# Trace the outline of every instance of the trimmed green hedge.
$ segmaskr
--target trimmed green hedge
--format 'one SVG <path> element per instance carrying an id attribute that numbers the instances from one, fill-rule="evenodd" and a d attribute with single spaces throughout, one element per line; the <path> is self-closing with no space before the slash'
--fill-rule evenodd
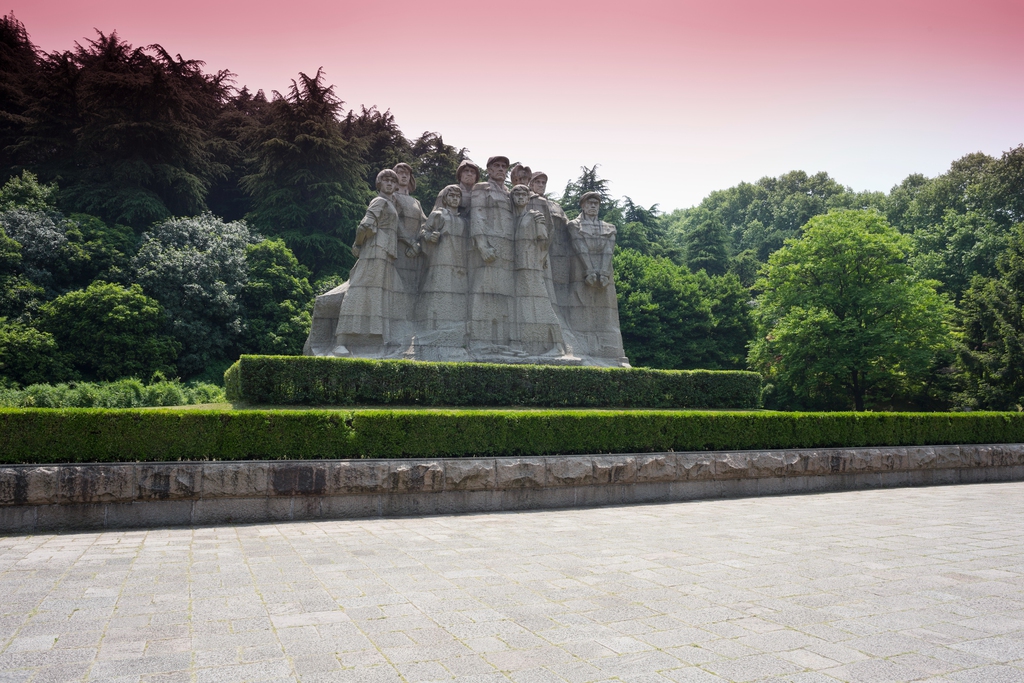
<path id="1" fill-rule="evenodd" d="M 698 371 L 464 363 L 444 363 L 293 356 L 246 356 L 242 356 L 224 375 L 228 399 L 268 405 L 393 405 L 663 408 L 709 408 L 744 409 L 760 407 L 761 379 L 757 373 L 734 371 Z"/>
<path id="2" fill-rule="evenodd" d="M 199 410 L 5 409 L 0 410 L 0 463 L 269 459 L 514 456 L 553 454 L 827 447 L 1024 442 L 1024 413 L 797 413 L 739 412 L 513 410 L 203 411 Z"/>

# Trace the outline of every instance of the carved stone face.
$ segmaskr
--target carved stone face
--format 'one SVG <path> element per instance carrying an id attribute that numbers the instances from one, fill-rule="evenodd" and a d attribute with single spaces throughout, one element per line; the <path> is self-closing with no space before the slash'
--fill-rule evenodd
<path id="1" fill-rule="evenodd" d="M 464 168 L 460 175 L 459 180 L 462 185 L 469 186 L 475 183 L 477 175 L 471 168 Z"/>
<path id="2" fill-rule="evenodd" d="M 453 209 L 457 209 L 461 200 L 461 192 L 451 191 L 446 196 L 444 201 L 445 205 Z"/>
<path id="3" fill-rule="evenodd" d="M 397 190 L 398 184 L 394 178 L 390 176 L 385 176 L 380 182 L 380 193 L 389 195 L 392 194 Z"/>
<path id="4" fill-rule="evenodd" d="M 522 190 L 515 190 L 511 196 L 512 200 L 517 207 L 521 209 L 527 205 L 529 201 L 529 197 L 528 193 Z"/>
<path id="5" fill-rule="evenodd" d="M 527 174 L 517 170 L 518 171 L 514 172 L 511 178 L 511 182 L 515 185 L 521 184 L 525 185 L 529 185 L 529 174 Z"/>
<path id="6" fill-rule="evenodd" d="M 544 195 L 546 191 L 547 178 L 540 177 L 535 179 L 530 182 L 530 187 L 533 192 L 540 195 Z"/>
<path id="7" fill-rule="evenodd" d="M 597 218 L 600 210 L 600 200 L 594 198 L 590 198 L 583 203 L 582 210 L 584 214 L 587 218 L 592 220 Z"/>
<path id="8" fill-rule="evenodd" d="M 399 179 L 399 187 L 405 187 L 409 186 L 411 178 L 411 173 L 406 169 L 401 167 L 394 171 Z"/>
<path id="9" fill-rule="evenodd" d="M 487 167 L 489 179 L 498 182 L 504 182 L 508 169 L 508 165 L 501 160 L 493 162 L 490 166 Z"/>

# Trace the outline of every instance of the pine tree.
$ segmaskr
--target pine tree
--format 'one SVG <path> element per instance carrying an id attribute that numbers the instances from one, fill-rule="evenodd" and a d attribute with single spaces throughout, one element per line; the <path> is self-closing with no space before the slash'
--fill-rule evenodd
<path id="1" fill-rule="evenodd" d="M 276 92 L 267 110 L 267 123 L 244 136 L 251 172 L 240 180 L 241 187 L 252 199 L 254 209 L 247 217 L 253 226 L 267 234 L 281 237 L 299 260 L 318 277 L 347 270 L 355 262 L 351 252 L 355 228 L 371 196 L 365 180 L 365 167 L 360 161 L 360 145 L 346 138 L 337 117 L 343 104 L 335 95 L 333 86 L 326 86 L 321 68 L 312 78 L 301 72 L 286 97 Z"/>

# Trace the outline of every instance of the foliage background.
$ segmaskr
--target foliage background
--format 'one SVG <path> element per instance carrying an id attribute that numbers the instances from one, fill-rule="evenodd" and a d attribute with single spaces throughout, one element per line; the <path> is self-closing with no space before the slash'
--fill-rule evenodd
<path id="1" fill-rule="evenodd" d="M 41 52 L 17 18 L 0 18 L 0 298 L 0 387 L 167 375 L 215 381 L 241 353 L 298 354 L 308 329 L 313 296 L 345 278 L 354 261 L 349 246 L 378 171 L 403 161 L 414 167 L 418 198 L 426 209 L 470 151 L 447 143 L 437 131 L 407 138 L 389 110 L 348 108 L 320 70 L 299 73 L 286 93 L 247 90 L 227 70 L 209 74 L 201 61 L 182 57 L 159 45 L 136 47 L 114 33 L 101 33 L 67 50 Z M 996 157 L 969 153 L 936 178 L 911 175 L 887 192 L 855 192 L 823 172 L 795 171 L 712 192 L 697 206 L 668 213 L 611 195 L 597 163 L 587 166 L 559 193 L 549 194 L 573 217 L 581 194 L 596 190 L 603 197 L 602 218 L 617 227 L 616 280 L 625 350 L 636 366 L 682 369 L 759 369 L 769 381 L 764 401 L 776 408 L 1019 409 L 1024 406 L 1022 302 L 1024 298 L 1024 145 Z M 901 345 L 865 316 L 860 329 L 822 326 L 821 308 L 794 301 L 780 273 L 821 257 L 808 242 L 822 221 L 858 224 L 848 238 L 858 244 L 883 221 L 896 246 L 882 266 L 893 278 L 866 278 L 864 301 L 912 297 L 932 313 L 926 335 L 873 369 L 872 390 L 859 396 L 836 379 L 850 370 L 821 340 L 852 345 L 866 333 L 891 352 Z M 852 249 L 835 261 L 836 273 L 855 264 Z M 780 351 L 783 329 L 793 354 Z"/>

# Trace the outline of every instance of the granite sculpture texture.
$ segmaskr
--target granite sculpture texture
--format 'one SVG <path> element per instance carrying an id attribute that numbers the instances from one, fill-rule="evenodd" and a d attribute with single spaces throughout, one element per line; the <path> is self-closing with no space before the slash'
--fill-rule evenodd
<path id="1" fill-rule="evenodd" d="M 510 163 L 506 156 L 488 158 L 486 180 L 477 165 L 465 160 L 457 169 L 455 182 L 440 191 L 428 217 L 411 193 L 417 187 L 412 167 L 404 162 L 377 174 L 377 191 L 357 229 L 353 252 L 358 258 L 347 282 L 316 298 L 312 326 L 303 354 L 321 356 L 630 367 L 622 346 L 612 266 L 615 226 L 599 220 L 600 196 L 592 191 L 580 198 L 581 215 L 570 222 L 559 204 L 546 198 L 547 175 L 520 164 L 512 168 L 512 190 L 505 185 Z"/>

